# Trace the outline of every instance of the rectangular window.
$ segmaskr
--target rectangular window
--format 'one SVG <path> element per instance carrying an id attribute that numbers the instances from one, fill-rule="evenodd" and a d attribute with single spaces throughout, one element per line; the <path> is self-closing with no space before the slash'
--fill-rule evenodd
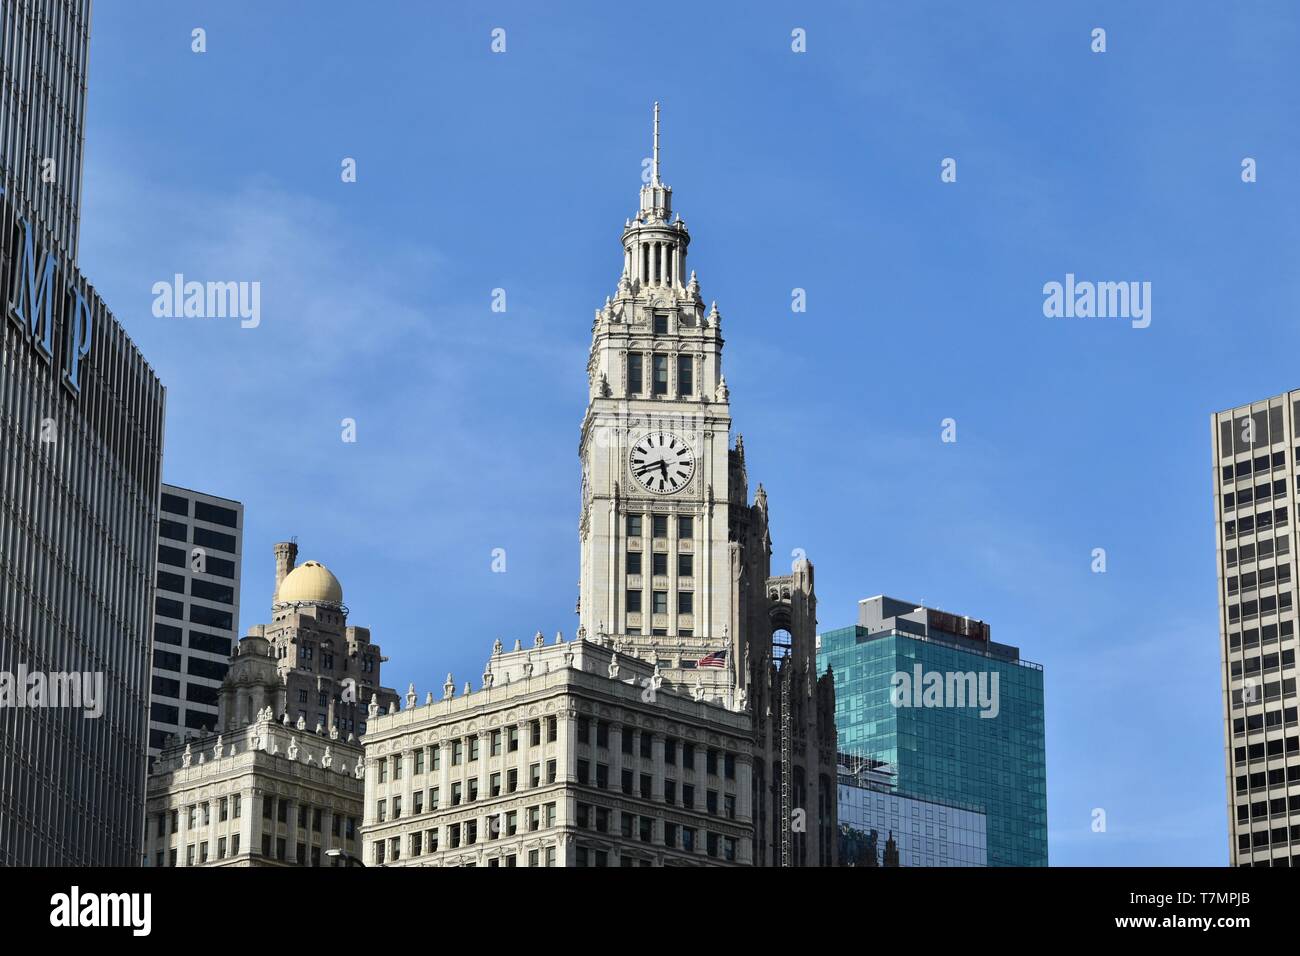
<path id="1" fill-rule="evenodd" d="M 628 613 L 639 613 L 642 609 L 642 592 L 639 590 L 628 590 L 626 593 L 626 605 Z"/>
<path id="2" fill-rule="evenodd" d="M 229 585 L 195 579 L 190 581 L 190 592 L 192 596 L 222 604 L 232 605 L 234 600 L 233 588 Z"/>
<path id="3" fill-rule="evenodd" d="M 678 535 L 679 539 L 693 539 L 693 516 L 684 515 L 678 517 Z"/>
<path id="4" fill-rule="evenodd" d="M 652 518 L 652 537 L 662 539 L 668 537 L 668 515 L 654 515 Z"/>
<path id="5" fill-rule="evenodd" d="M 213 548 L 232 554 L 237 553 L 235 537 L 202 528 L 194 527 L 193 532 L 193 543 L 208 548 Z"/>
<path id="6" fill-rule="evenodd" d="M 678 565 L 677 572 L 679 577 L 684 577 L 688 578 L 693 577 L 693 554 L 678 554 Z"/>
<path id="7" fill-rule="evenodd" d="M 653 613 L 658 614 L 668 614 L 668 596 L 666 591 L 653 591 Z"/>
<path id="8" fill-rule="evenodd" d="M 183 576 L 159 570 L 156 576 L 156 584 L 159 589 L 167 590 L 177 593 L 184 594 L 185 590 L 185 580 Z"/>
<path id="9" fill-rule="evenodd" d="M 197 519 L 233 528 L 237 527 L 237 511 L 196 500 L 194 516 Z"/>
<path id="10" fill-rule="evenodd" d="M 669 318 L 667 314 L 661 313 L 655 313 L 653 317 L 653 333 L 656 335 L 664 335 L 668 334 L 669 322 Z"/>
<path id="11" fill-rule="evenodd" d="M 679 355 L 677 360 L 678 396 L 690 396 L 693 392 L 693 355 Z"/>
<path id="12" fill-rule="evenodd" d="M 629 353 L 627 359 L 627 368 L 628 384 L 627 391 L 629 395 L 640 395 L 643 391 L 643 362 L 641 353 Z"/>
<path id="13" fill-rule="evenodd" d="M 626 558 L 626 573 L 630 575 L 638 575 L 642 574 L 642 553 L 638 551 L 632 551 L 627 553 Z"/>
<path id="14" fill-rule="evenodd" d="M 668 572 L 668 554 L 657 552 L 652 554 L 652 573 L 657 576 L 666 576 Z"/>
<path id="15" fill-rule="evenodd" d="M 640 537 L 642 534 L 642 515 L 630 514 L 626 516 L 626 532 L 628 537 Z"/>
<path id="16" fill-rule="evenodd" d="M 652 386 L 652 395 L 657 396 L 665 396 L 669 395 L 668 357 L 663 355 L 653 355 L 652 360 L 653 375 Z"/>
<path id="17" fill-rule="evenodd" d="M 689 591 L 680 591 L 678 594 L 678 613 L 684 615 L 689 614 L 693 614 L 693 592 Z"/>

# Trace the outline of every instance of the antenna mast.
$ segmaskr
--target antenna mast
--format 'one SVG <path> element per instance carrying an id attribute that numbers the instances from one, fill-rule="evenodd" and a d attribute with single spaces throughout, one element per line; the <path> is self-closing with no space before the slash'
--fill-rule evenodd
<path id="1" fill-rule="evenodd" d="M 653 145 L 653 179 L 654 185 L 660 185 L 660 127 L 659 116 L 660 108 L 657 100 L 654 104 Z"/>

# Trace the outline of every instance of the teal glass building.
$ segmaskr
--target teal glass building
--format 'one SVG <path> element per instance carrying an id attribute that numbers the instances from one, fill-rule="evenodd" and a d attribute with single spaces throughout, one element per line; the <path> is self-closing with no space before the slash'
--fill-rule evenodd
<path id="1" fill-rule="evenodd" d="M 918 798 L 976 807 L 986 815 L 988 866 L 1044 866 L 1048 864 L 1043 673 L 1040 665 L 1019 659 L 1019 649 L 989 641 L 987 624 L 881 596 L 860 603 L 860 624 L 823 633 L 818 640 L 818 672 L 834 672 L 838 750 L 845 758 L 863 762 L 892 779 L 898 792 Z M 940 684 L 950 692 L 923 695 L 910 684 Z M 972 688 L 978 683 L 982 692 L 960 699 L 951 692 L 964 683 Z"/>

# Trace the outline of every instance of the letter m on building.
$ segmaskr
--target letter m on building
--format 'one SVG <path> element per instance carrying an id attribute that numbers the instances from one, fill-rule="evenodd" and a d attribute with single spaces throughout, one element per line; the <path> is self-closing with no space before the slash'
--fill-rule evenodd
<path id="1" fill-rule="evenodd" d="M 17 302 L 12 305 L 14 311 L 46 358 L 52 357 L 53 328 L 52 312 L 53 296 L 52 283 L 57 260 L 53 253 L 44 252 L 42 265 L 38 268 L 33 231 L 30 223 L 23 219 L 24 239 L 18 279 Z"/>

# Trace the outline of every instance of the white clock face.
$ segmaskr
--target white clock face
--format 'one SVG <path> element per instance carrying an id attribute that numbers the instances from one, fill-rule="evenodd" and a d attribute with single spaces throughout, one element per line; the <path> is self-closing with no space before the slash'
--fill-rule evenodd
<path id="1" fill-rule="evenodd" d="M 659 431 L 647 434 L 634 445 L 629 456 L 629 466 L 632 474 L 641 485 L 651 492 L 662 494 L 672 494 L 684 488 L 693 474 L 695 462 L 693 453 L 684 439 L 670 432 Z"/>

